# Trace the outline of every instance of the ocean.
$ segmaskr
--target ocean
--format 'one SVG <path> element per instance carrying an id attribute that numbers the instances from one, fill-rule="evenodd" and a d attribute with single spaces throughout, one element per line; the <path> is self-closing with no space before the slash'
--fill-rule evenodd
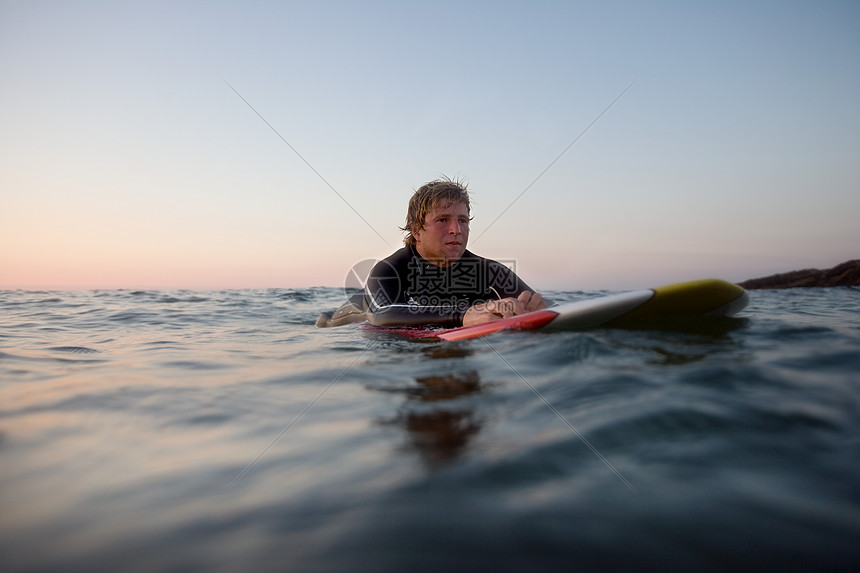
<path id="1" fill-rule="evenodd" d="M 743 570 L 858 570 L 860 551 L 860 290 L 851 288 L 752 291 L 749 307 L 737 316 L 674 329 L 598 330 L 565 333 L 505 332 L 463 343 L 415 341 L 350 326 L 318 330 L 315 317 L 346 300 L 340 288 L 219 291 L 0 292 L 0 571 L 348 571 L 363 572 L 468 571 Z M 607 292 L 547 292 L 554 301 L 573 301 Z"/>

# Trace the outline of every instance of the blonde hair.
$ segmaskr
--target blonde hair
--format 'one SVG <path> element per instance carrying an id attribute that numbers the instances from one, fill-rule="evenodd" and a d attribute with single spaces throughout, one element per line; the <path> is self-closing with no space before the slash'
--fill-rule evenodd
<path id="1" fill-rule="evenodd" d="M 470 215 L 470 201 L 466 182 L 445 178 L 432 181 L 419 188 L 412 196 L 409 201 L 405 227 L 399 228 L 407 233 L 404 239 L 404 245 L 413 246 L 417 243 L 412 231 L 419 231 L 423 229 L 426 216 L 432 210 L 440 207 L 445 208 L 456 203 L 466 204 L 467 211 Z"/>

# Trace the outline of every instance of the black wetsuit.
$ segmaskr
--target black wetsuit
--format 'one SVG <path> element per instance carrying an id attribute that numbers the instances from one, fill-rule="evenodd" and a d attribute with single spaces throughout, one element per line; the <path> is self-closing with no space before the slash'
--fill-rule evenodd
<path id="1" fill-rule="evenodd" d="M 461 327 L 464 314 L 470 306 L 485 301 L 517 296 L 525 290 L 532 290 L 511 269 L 496 261 L 478 256 L 467 250 L 458 261 L 447 267 L 439 267 L 432 264 L 419 255 L 414 247 L 408 245 L 376 264 L 371 272 L 361 297 L 363 310 L 371 323 L 377 326 L 412 325 L 433 325 L 445 327 Z"/>

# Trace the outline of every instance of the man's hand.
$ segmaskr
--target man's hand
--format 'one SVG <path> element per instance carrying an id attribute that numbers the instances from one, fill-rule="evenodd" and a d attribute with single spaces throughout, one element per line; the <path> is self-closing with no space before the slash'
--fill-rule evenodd
<path id="1" fill-rule="evenodd" d="M 463 318 L 463 326 L 472 326 L 478 324 L 499 320 L 505 316 L 496 312 L 495 304 L 491 310 L 489 303 L 479 303 L 468 308 Z M 499 301 L 489 301 L 494 303 Z M 509 301 L 514 299 L 505 299 Z"/>
<path id="2" fill-rule="evenodd" d="M 524 291 L 516 298 L 511 297 L 499 300 L 493 300 L 474 305 L 468 309 L 463 318 L 463 326 L 469 326 L 494 321 L 546 308 L 546 304 L 540 294 Z"/>
<path id="3" fill-rule="evenodd" d="M 547 308 L 546 304 L 539 293 L 533 293 L 526 290 L 519 294 L 517 298 L 524 307 L 526 312 L 530 312 Z"/>

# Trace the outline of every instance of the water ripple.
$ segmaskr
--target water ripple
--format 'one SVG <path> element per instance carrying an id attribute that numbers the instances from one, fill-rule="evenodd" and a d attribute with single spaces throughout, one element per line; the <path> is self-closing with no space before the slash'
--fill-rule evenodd
<path id="1" fill-rule="evenodd" d="M 97 350 L 85 347 L 75 346 L 58 346 L 54 347 L 49 347 L 48 350 L 60 352 L 73 353 L 83 354 L 92 353 L 96 353 L 99 351 Z"/>
<path id="2" fill-rule="evenodd" d="M 860 386 L 860 297 L 849 289 L 754 292 L 742 319 L 677 328 L 556 333 L 513 332 L 461 343 L 419 342 L 378 334 L 368 339 L 359 328 L 316 329 L 314 317 L 342 302 L 342 289 L 199 291 L 0 292 L 0 446 L 2 450 L 0 556 L 14 556 L 19 570 L 209 569 L 397 571 L 462 568 L 489 570 L 583 568 L 726 570 L 745 563 L 831 569 L 860 561 L 860 498 L 857 493 Z M 550 293 L 556 300 L 580 300 L 598 293 Z M 638 489 L 638 497 L 612 471 L 609 465 Z"/>

